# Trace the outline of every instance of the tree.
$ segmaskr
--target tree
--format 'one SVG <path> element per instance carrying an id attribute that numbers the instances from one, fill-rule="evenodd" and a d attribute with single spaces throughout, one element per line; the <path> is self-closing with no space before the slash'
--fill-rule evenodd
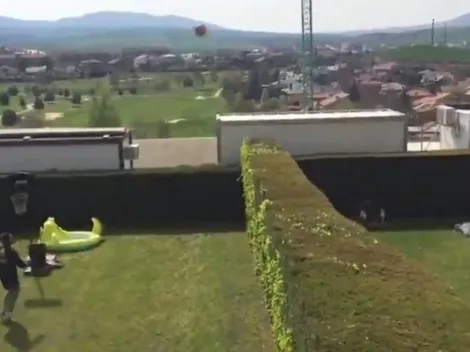
<path id="1" fill-rule="evenodd" d="M 15 126 L 18 122 L 19 119 L 17 115 L 14 111 L 10 109 L 7 109 L 3 111 L 2 116 L 2 125 L 5 127 L 10 127 Z"/>
<path id="2" fill-rule="evenodd" d="M 41 89 L 36 85 L 33 85 L 31 88 L 31 93 L 32 93 L 34 97 L 39 97 L 42 93 Z"/>
<path id="3" fill-rule="evenodd" d="M 400 94 L 400 100 L 405 110 L 408 111 L 412 109 L 412 102 L 410 97 L 408 94 L 409 90 L 408 88 L 404 88 Z"/>
<path id="4" fill-rule="evenodd" d="M 259 101 L 261 97 L 262 93 L 262 88 L 260 80 L 259 73 L 257 69 L 252 69 L 249 73 L 247 86 L 246 99 L 249 100 Z"/>
<path id="5" fill-rule="evenodd" d="M 255 111 L 255 107 L 253 101 L 253 100 L 245 100 L 242 92 L 238 92 L 235 96 L 235 99 L 233 109 L 234 112 L 239 112 L 244 113 L 253 112 Z"/>
<path id="6" fill-rule="evenodd" d="M 27 67 L 28 67 L 27 60 L 24 58 L 22 57 L 18 58 L 18 59 L 16 63 L 16 67 L 18 70 L 19 71 L 23 73 L 25 72 Z"/>
<path id="7" fill-rule="evenodd" d="M 36 97 L 34 102 L 33 107 L 36 110 L 44 110 L 45 106 L 44 102 L 40 97 Z"/>
<path id="8" fill-rule="evenodd" d="M 130 94 L 136 94 L 138 89 L 139 83 L 139 76 L 138 72 L 134 69 L 135 70 L 131 70 L 131 75 L 130 79 L 131 87 L 135 93 L 130 92 L 132 93 Z"/>
<path id="9" fill-rule="evenodd" d="M 186 75 L 181 74 L 177 74 L 174 78 L 175 81 L 178 86 L 182 85 L 184 80 L 186 76 Z"/>
<path id="10" fill-rule="evenodd" d="M 280 75 L 280 71 L 279 69 L 275 69 L 272 74 L 272 82 L 276 82 L 279 81 Z"/>
<path id="11" fill-rule="evenodd" d="M 244 90 L 244 86 L 243 77 L 239 74 L 233 74 L 231 75 L 227 75 L 222 78 L 222 82 L 221 85 L 223 90 L 222 93 L 225 99 L 225 93 L 230 94 L 229 92 L 233 93 L 234 94 L 236 93 Z"/>
<path id="12" fill-rule="evenodd" d="M 65 98 L 71 97 L 70 96 L 70 90 L 67 88 L 65 88 L 63 93 Z"/>
<path id="13" fill-rule="evenodd" d="M 118 72 L 114 70 L 108 74 L 108 80 L 111 87 L 115 90 L 119 89 L 120 79 Z"/>
<path id="14" fill-rule="evenodd" d="M 19 90 L 17 86 L 10 86 L 8 89 L 8 94 L 11 96 L 17 96 L 19 94 Z"/>
<path id="15" fill-rule="evenodd" d="M 204 85 L 205 83 L 204 76 L 200 73 L 202 72 L 197 71 L 193 73 L 193 80 L 196 85 Z"/>
<path id="16" fill-rule="evenodd" d="M 428 91 L 433 95 L 437 95 L 438 92 L 436 84 L 430 84 L 428 88 Z"/>
<path id="17" fill-rule="evenodd" d="M 223 97 L 226 102 L 226 103 L 229 108 L 229 109 L 233 111 L 236 103 L 236 95 L 238 94 L 231 90 L 227 90 L 229 91 L 223 91 Z"/>
<path id="18" fill-rule="evenodd" d="M 276 98 L 268 98 L 268 99 L 262 102 L 259 108 L 261 112 L 262 111 L 266 112 L 268 111 L 272 111 L 281 110 L 282 103 L 280 99 Z"/>
<path id="19" fill-rule="evenodd" d="M 459 85 L 461 84 L 454 86 L 450 91 L 452 97 L 454 97 L 457 101 L 459 103 L 462 101 L 464 101 L 466 97 L 466 93 L 468 90 L 466 86 L 467 85 Z"/>
<path id="20" fill-rule="evenodd" d="M 49 90 L 45 92 L 44 97 L 44 101 L 47 102 L 53 102 L 55 99 L 55 95 L 53 91 Z"/>
<path id="21" fill-rule="evenodd" d="M 262 85 L 272 83 L 272 76 L 271 76 L 268 68 L 266 63 L 265 62 L 261 62 L 263 63 L 258 64 L 258 70 L 257 68 L 258 76 L 258 80 L 260 85 Z"/>
<path id="22" fill-rule="evenodd" d="M 359 88 L 357 83 L 355 79 L 354 81 L 350 88 L 349 93 L 349 100 L 354 103 L 358 103 L 362 100 L 361 99 Z"/>
<path id="23" fill-rule="evenodd" d="M 50 71 L 51 70 L 53 69 L 53 63 L 52 59 L 48 56 L 43 56 L 39 61 L 39 65 L 42 66 L 46 66 L 46 70 Z"/>
<path id="24" fill-rule="evenodd" d="M 82 98 L 80 93 L 78 92 L 74 92 L 71 100 L 71 103 L 75 105 L 80 105 L 81 103 L 81 98 Z"/>
<path id="25" fill-rule="evenodd" d="M 0 104 L 3 106 L 8 106 L 10 102 L 10 97 L 8 93 L 4 92 L 0 94 Z"/>
<path id="26" fill-rule="evenodd" d="M 191 77 L 188 76 L 184 78 L 182 83 L 183 87 L 193 87 L 195 82 L 194 81 Z"/>
<path id="27" fill-rule="evenodd" d="M 260 101 L 262 104 L 266 102 L 270 97 L 269 98 L 269 93 L 267 88 L 263 88 L 262 93 L 260 100 Z"/>
<path id="28" fill-rule="evenodd" d="M 99 96 L 93 96 L 92 107 L 90 112 L 89 123 L 89 127 L 118 127 L 122 125 L 121 120 L 118 114 L 116 109 L 111 101 L 111 93 L 109 89 L 102 88 Z"/>
<path id="29" fill-rule="evenodd" d="M 217 83 L 219 80 L 218 74 L 217 71 L 213 70 L 210 71 L 210 76 L 211 80 L 213 83 Z"/>
<path id="30" fill-rule="evenodd" d="M 27 104 L 24 96 L 20 96 L 19 99 L 19 103 L 22 108 L 25 109 L 27 108 Z"/>
<path id="31" fill-rule="evenodd" d="M 153 86 L 154 91 L 157 92 L 162 92 L 169 91 L 171 87 L 170 81 L 166 79 L 155 83 Z"/>
<path id="32" fill-rule="evenodd" d="M 34 77 L 36 84 L 43 86 L 48 84 L 52 82 L 53 78 L 51 74 L 48 73 L 50 72 L 44 71 L 42 72 L 37 72 Z"/>

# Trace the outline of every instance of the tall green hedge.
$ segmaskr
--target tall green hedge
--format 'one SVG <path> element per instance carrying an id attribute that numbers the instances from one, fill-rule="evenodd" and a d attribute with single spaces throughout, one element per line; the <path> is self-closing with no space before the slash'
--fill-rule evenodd
<path id="1" fill-rule="evenodd" d="M 408 259 L 397 250 L 379 242 L 361 227 L 337 213 L 324 194 L 308 181 L 289 154 L 272 144 L 247 143 L 242 146 L 242 173 L 247 220 L 247 232 L 255 258 L 256 270 L 262 284 L 271 321 L 272 331 L 278 352 L 309 351 L 359 351 L 363 352 L 408 351 L 464 351 L 470 344 L 470 303 L 457 298 L 442 280 L 417 263 Z"/>

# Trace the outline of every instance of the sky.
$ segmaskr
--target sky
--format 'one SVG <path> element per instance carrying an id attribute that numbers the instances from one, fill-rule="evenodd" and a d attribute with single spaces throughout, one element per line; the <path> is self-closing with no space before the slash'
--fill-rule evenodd
<path id="1" fill-rule="evenodd" d="M 166 15 L 170 14 L 193 18 L 206 23 L 213 23 L 232 29 L 267 31 L 278 32 L 301 32 L 300 14 L 301 10 L 301 0 L 238 0 L 234 1 L 212 0 L 90 0 L 70 1 L 58 0 L 22 1 L 0 0 L 1 15 L 30 20 L 52 20 L 65 17 L 73 17 L 93 12 L 104 11 L 122 11 L 143 12 L 155 15 Z M 335 32 L 401 26 L 418 25 L 428 23 L 434 18 L 438 21 L 444 21 L 465 13 L 470 12 L 470 2 L 463 0 L 318 0 L 313 0 L 314 15 L 313 19 L 315 32 Z"/>

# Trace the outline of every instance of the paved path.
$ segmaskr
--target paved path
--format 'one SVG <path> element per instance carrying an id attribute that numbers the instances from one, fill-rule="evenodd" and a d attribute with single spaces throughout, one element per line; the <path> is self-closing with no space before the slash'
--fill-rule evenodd
<path id="1" fill-rule="evenodd" d="M 136 141 L 140 146 L 140 155 L 135 164 L 136 168 L 172 167 L 182 165 L 192 165 L 213 164 L 217 163 L 217 139 L 214 137 L 206 138 L 182 138 L 160 139 L 141 139 Z"/>

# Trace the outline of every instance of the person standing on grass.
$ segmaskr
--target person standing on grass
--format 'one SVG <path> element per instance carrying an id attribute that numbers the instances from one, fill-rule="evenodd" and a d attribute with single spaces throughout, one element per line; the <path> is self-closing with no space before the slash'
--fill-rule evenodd
<path id="1" fill-rule="evenodd" d="M 3 307 L 1 318 L 3 322 L 11 322 L 12 318 L 12 314 L 19 296 L 20 290 L 20 286 L 17 268 L 26 269 L 27 265 L 20 257 L 16 250 L 12 246 L 12 235 L 9 233 L 2 233 L 0 236 L 0 280 L 4 288 L 7 292 L 4 298 Z"/>

